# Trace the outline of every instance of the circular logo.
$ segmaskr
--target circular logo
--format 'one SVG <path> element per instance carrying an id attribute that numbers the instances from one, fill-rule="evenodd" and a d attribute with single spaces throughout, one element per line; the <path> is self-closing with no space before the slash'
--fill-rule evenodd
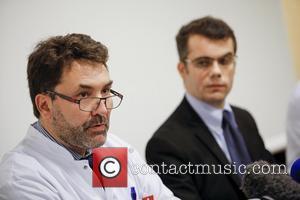
<path id="1" fill-rule="evenodd" d="M 111 157 L 107 157 L 103 158 L 99 165 L 99 170 L 102 175 L 106 178 L 114 178 L 120 173 L 121 169 L 121 165 L 118 159 L 114 157 L 110 156 Z"/>
<path id="2" fill-rule="evenodd" d="M 296 160 L 295 160 L 293 164 L 292 165 L 290 174 L 293 179 L 294 180 L 299 183 L 300 183 L 300 158 Z"/>

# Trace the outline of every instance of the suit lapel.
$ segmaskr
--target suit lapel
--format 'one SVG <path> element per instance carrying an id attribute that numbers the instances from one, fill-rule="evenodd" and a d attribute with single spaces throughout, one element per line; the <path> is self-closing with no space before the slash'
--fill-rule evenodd
<path id="1" fill-rule="evenodd" d="M 193 133 L 197 139 L 199 139 L 203 145 L 205 145 L 212 155 L 214 155 L 220 163 L 220 164 L 224 165 L 226 164 L 230 164 L 224 153 L 214 138 L 212 134 L 204 122 L 201 118 L 194 110 L 187 101 L 186 98 L 184 98 L 179 108 L 181 109 L 180 112 L 189 126 L 189 128 L 192 128 Z M 230 174 L 229 176 L 237 185 L 238 187 L 240 184 L 240 179 L 238 175 Z"/>
<path id="2" fill-rule="evenodd" d="M 200 117 L 200 119 L 205 127 L 206 128 L 203 128 L 199 127 L 195 133 L 196 137 L 202 142 L 212 154 L 213 155 L 219 160 L 220 164 L 225 165 L 231 164 L 230 163 L 226 157 L 224 153 L 217 143 L 209 130 L 204 123 Z M 228 176 L 235 182 L 237 186 L 239 186 L 241 181 L 239 176 L 235 174 L 229 174 Z"/>

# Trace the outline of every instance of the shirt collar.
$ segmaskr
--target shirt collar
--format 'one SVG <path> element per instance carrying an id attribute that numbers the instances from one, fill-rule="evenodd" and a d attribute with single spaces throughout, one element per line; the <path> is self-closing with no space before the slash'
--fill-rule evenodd
<path id="1" fill-rule="evenodd" d="M 62 144 L 57 141 L 41 124 L 40 121 L 38 121 L 34 123 L 33 122 L 32 126 L 41 133 L 47 138 L 61 146 L 68 150 L 71 154 L 73 156 L 74 160 L 79 160 L 84 158 L 88 156 L 92 153 L 92 150 L 90 149 L 87 150 L 84 156 L 81 155 L 75 152 L 69 148 Z"/>
<path id="2" fill-rule="evenodd" d="M 222 125 L 223 111 L 225 110 L 232 114 L 233 115 L 232 109 L 229 103 L 225 101 L 224 108 L 222 109 L 217 108 L 210 105 L 200 100 L 186 92 L 186 94 L 185 95 L 187 100 L 198 115 L 204 122 L 204 123 L 210 127 L 216 127 L 220 130 L 222 130 Z"/>

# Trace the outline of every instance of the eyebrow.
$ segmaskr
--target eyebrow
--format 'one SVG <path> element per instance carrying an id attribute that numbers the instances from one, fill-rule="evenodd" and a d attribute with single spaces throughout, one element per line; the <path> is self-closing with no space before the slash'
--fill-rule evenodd
<path id="1" fill-rule="evenodd" d="M 89 85 L 81 84 L 78 86 L 80 87 L 77 91 L 80 89 L 93 89 L 93 87 Z M 103 88 L 107 88 L 112 86 L 111 85 L 113 84 L 113 81 L 111 80 L 106 84 L 105 84 Z"/>
<path id="2" fill-rule="evenodd" d="M 234 56 L 235 54 L 231 52 L 229 52 L 227 53 L 220 57 L 220 58 L 225 57 L 230 55 Z"/>
<path id="3" fill-rule="evenodd" d="M 230 55 L 234 55 L 235 54 L 231 52 L 227 52 L 229 53 L 226 53 L 221 56 L 215 59 L 217 59 L 222 58 Z M 201 56 L 196 58 L 193 60 L 206 59 L 210 59 L 213 57 L 205 56 Z"/>

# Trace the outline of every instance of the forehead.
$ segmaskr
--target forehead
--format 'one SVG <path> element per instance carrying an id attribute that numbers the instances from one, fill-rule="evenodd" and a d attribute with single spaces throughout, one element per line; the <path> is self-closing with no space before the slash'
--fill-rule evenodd
<path id="1" fill-rule="evenodd" d="M 69 67 L 65 68 L 62 74 L 60 84 L 56 87 L 61 87 L 65 89 L 71 90 L 76 89 L 82 85 L 86 85 L 91 87 L 92 88 L 100 88 L 107 84 L 111 81 L 108 70 L 107 69 L 105 65 L 101 63 L 90 62 L 86 61 L 73 61 L 70 65 Z"/>
<path id="2" fill-rule="evenodd" d="M 216 58 L 224 55 L 228 53 L 230 53 L 234 54 L 234 46 L 232 38 L 228 38 L 219 40 L 213 40 L 201 35 L 191 35 L 188 39 L 187 48 L 188 46 L 188 57 L 193 58 L 199 57 L 203 56 Z"/>

